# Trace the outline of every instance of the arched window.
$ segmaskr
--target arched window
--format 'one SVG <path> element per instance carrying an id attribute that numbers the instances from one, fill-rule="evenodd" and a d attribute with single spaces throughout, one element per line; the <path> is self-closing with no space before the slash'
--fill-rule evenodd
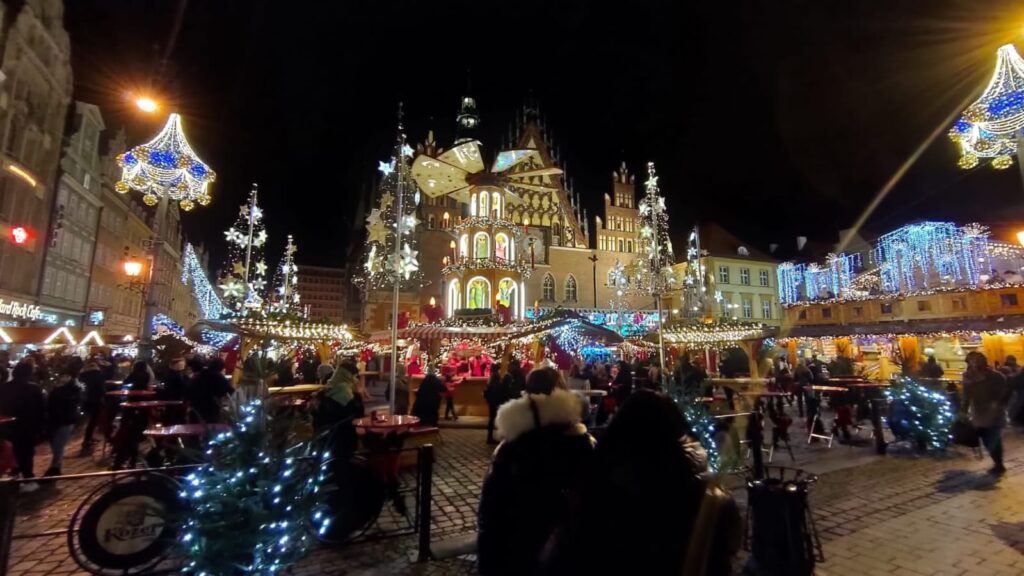
<path id="1" fill-rule="evenodd" d="M 544 276 L 542 283 L 542 299 L 546 301 L 555 301 L 555 282 L 553 276 L 549 273 Z"/>
<path id="2" fill-rule="evenodd" d="M 552 227 L 553 225 L 553 233 L 556 237 L 561 235 L 561 226 L 559 222 L 558 221 L 554 221 Z"/>
<path id="3" fill-rule="evenodd" d="M 624 242 L 621 238 L 617 240 L 617 245 L 619 253 L 624 251 Z"/>
<path id="4" fill-rule="evenodd" d="M 516 224 L 520 224 L 521 222 L 521 217 L 519 212 L 518 211 L 514 211 L 511 216 L 512 222 Z"/>
<path id="5" fill-rule="evenodd" d="M 633 241 L 631 240 L 627 240 L 627 252 L 633 253 Z"/>
<path id="6" fill-rule="evenodd" d="M 523 214 L 522 223 L 525 227 L 530 225 L 530 215 L 527 213 Z"/>
<path id="7" fill-rule="evenodd" d="M 428 229 L 434 229 L 435 227 L 436 222 L 435 217 L 434 215 L 429 215 L 427 225 L 428 223 Z"/>
<path id="8" fill-rule="evenodd" d="M 474 245 L 474 258 L 479 259 L 488 258 L 490 255 L 490 239 L 487 233 L 479 232 L 474 235 L 473 243 Z"/>
<path id="9" fill-rule="evenodd" d="M 498 218 L 503 217 L 503 212 L 502 199 L 501 194 L 497 192 L 493 192 L 491 200 L 492 200 L 491 207 L 492 213 Z"/>
<path id="10" fill-rule="evenodd" d="M 464 234 L 460 237 L 459 252 L 460 259 L 464 259 L 468 257 L 469 250 L 468 247 L 469 243 L 468 234 Z"/>
<path id="11" fill-rule="evenodd" d="M 479 193 L 478 197 L 479 203 L 478 215 L 482 217 L 486 217 L 490 215 L 488 207 L 489 203 L 489 196 L 488 192 L 484 191 Z"/>
<path id="12" fill-rule="evenodd" d="M 490 308 L 490 283 L 486 278 L 480 277 L 475 277 L 468 282 L 467 289 L 467 307 L 471 309 L 477 309 Z"/>
<path id="13" fill-rule="evenodd" d="M 454 311 L 462 307 L 461 286 L 458 279 L 453 279 L 449 285 L 448 298 L 448 316 L 451 317 Z"/>
<path id="14" fill-rule="evenodd" d="M 442 227 L 446 229 L 449 227 L 450 223 L 450 213 L 446 211 L 446 212 L 443 213 L 442 220 Z"/>
<path id="15" fill-rule="evenodd" d="M 544 214 L 541 221 L 541 225 L 546 226 L 550 226 L 551 222 L 550 218 L 548 214 Z"/>
<path id="16" fill-rule="evenodd" d="M 499 260 L 512 260 L 511 251 L 511 247 L 507 235 L 503 233 L 495 234 L 495 258 Z"/>
<path id="17" fill-rule="evenodd" d="M 575 279 L 571 274 L 566 280 L 564 288 L 564 300 L 567 302 L 577 302 L 577 284 Z"/>
<path id="18" fill-rule="evenodd" d="M 510 278 L 505 278 L 499 281 L 498 287 L 498 291 L 496 299 L 499 303 L 511 309 L 513 317 L 518 315 L 517 288 L 515 281 Z"/>

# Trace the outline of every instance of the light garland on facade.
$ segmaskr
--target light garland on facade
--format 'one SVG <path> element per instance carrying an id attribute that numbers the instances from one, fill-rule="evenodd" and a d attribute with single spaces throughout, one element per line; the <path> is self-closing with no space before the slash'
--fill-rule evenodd
<path id="1" fill-rule="evenodd" d="M 532 269 L 529 264 L 523 261 L 513 261 L 504 259 L 490 258 L 486 258 L 470 259 L 468 258 L 442 268 L 442 275 L 455 274 L 464 275 L 466 271 L 482 270 L 489 269 L 494 270 L 513 271 L 519 273 L 523 279 L 527 279 L 531 276 Z"/>
<path id="2" fill-rule="evenodd" d="M 151 206 L 157 203 L 159 197 L 164 196 L 179 202 L 181 208 L 186 211 L 192 209 L 195 202 L 205 206 L 211 199 L 207 188 L 216 178 L 216 173 L 195 155 L 184 135 L 179 114 L 171 114 L 161 132 L 150 142 L 133 148 L 117 157 L 118 164 L 123 170 L 121 179 L 115 185 L 116 191 L 122 194 L 134 189 L 144 194 L 144 202 Z"/>
<path id="3" fill-rule="evenodd" d="M 192 293 L 199 304 L 204 319 L 219 319 L 225 314 L 226 309 L 216 291 L 210 283 L 192 245 L 187 243 L 184 250 L 181 282 L 187 285 L 190 277 L 192 281 Z"/>
<path id="4" fill-rule="evenodd" d="M 973 286 L 942 286 L 905 293 L 893 294 L 858 294 L 840 298 L 823 299 L 812 301 L 801 301 L 783 304 L 783 307 L 787 309 L 791 308 L 864 302 L 888 302 L 903 301 L 907 299 L 942 294 L 973 293 L 1024 286 L 1024 279 L 1020 282 L 1010 283 L 1006 282 Z"/>
<path id="5" fill-rule="evenodd" d="M 470 229 L 491 228 L 497 228 L 506 229 L 511 233 L 514 238 L 519 238 L 524 236 L 523 228 L 509 220 L 498 218 L 476 216 L 472 216 L 462 220 L 451 229 L 456 236 L 462 232 Z"/>

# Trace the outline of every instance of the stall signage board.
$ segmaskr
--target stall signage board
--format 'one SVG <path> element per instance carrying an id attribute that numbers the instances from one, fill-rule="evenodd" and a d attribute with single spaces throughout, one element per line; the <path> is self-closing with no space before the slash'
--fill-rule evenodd
<path id="1" fill-rule="evenodd" d="M 38 320 L 42 314 L 40 306 L 26 303 L 15 300 L 7 300 L 0 297 L 0 313 L 12 317 L 33 320 Z"/>

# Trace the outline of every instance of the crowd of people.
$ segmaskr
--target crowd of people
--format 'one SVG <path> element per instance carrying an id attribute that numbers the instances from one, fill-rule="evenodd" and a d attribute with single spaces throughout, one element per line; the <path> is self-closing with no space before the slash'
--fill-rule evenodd
<path id="1" fill-rule="evenodd" d="M 97 431 L 111 444 L 114 469 L 136 465 L 144 430 L 151 424 L 149 411 L 138 409 L 118 409 L 119 398 L 106 395 L 111 390 L 152 391 L 156 399 L 182 402 L 182 410 L 164 412 L 163 423 L 194 422 L 214 423 L 220 421 L 222 407 L 234 390 L 224 373 L 224 363 L 220 358 L 178 357 L 158 366 L 155 373 L 150 363 L 125 356 L 112 357 L 99 352 L 84 359 L 77 356 L 54 356 L 49 358 L 33 351 L 11 366 L 7 356 L 0 357 L 0 415 L 12 419 L 0 427 L 0 437 L 5 447 L 9 444 L 13 462 L 0 466 L 9 468 L 10 476 L 30 479 L 35 477 L 35 448 L 42 441 L 49 442 L 52 457 L 43 477 L 60 476 L 63 458 L 76 426 L 83 424 L 82 454 L 90 452 L 98 442 Z M 35 491 L 39 483 L 27 482 L 21 485 L 22 491 Z"/>

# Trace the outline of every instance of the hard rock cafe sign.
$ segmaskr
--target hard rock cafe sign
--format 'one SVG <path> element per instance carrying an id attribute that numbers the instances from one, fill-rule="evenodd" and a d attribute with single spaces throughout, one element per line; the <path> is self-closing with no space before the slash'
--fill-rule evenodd
<path id="1" fill-rule="evenodd" d="M 6 315 L 11 317 L 32 320 L 38 320 L 42 314 L 42 312 L 39 306 L 22 302 L 0 298 L 0 315 Z"/>

